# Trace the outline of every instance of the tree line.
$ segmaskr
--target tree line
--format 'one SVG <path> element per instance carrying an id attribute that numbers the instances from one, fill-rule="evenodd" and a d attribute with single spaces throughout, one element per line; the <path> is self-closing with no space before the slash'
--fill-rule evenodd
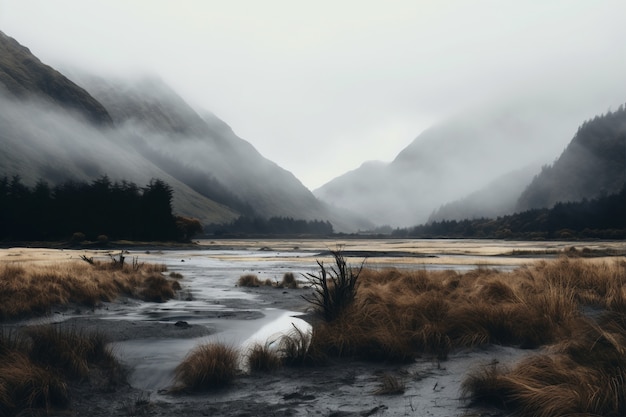
<path id="1" fill-rule="evenodd" d="M 314 220 L 310 221 L 298 219 L 294 219 L 290 217 L 272 217 L 268 219 L 257 217 L 241 216 L 227 225 L 210 225 L 206 230 L 208 232 L 218 236 L 229 235 L 309 235 L 328 236 L 333 234 L 333 225 L 328 221 Z"/>
<path id="2" fill-rule="evenodd" d="M 429 238 L 436 237 L 465 238 L 503 238 L 526 239 L 562 239 L 581 238 L 622 239 L 626 238 L 626 185 L 619 193 L 590 200 L 585 199 L 579 202 L 558 203 L 551 208 L 533 209 L 493 219 L 488 218 L 442 221 L 401 229 L 392 230 L 392 236 L 397 237 Z"/>
<path id="3" fill-rule="evenodd" d="M 113 182 L 106 176 L 101 177 L 90 183 L 70 181 L 51 187 L 45 180 L 39 180 L 32 188 L 24 184 L 18 175 L 10 179 L 6 177 L 0 178 L 0 239 L 5 240 L 29 241 L 40 240 L 47 241 L 68 239 L 72 236 L 81 236 L 88 240 L 126 239 L 130 240 L 159 241 L 187 239 L 192 234 L 201 230 L 201 226 L 197 220 L 174 216 L 172 210 L 173 191 L 169 185 L 160 179 L 153 179 L 144 187 L 125 181 Z"/>

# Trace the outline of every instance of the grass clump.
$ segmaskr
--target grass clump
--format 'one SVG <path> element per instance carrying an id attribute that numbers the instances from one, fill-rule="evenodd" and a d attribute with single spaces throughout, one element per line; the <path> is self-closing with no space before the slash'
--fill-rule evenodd
<path id="1" fill-rule="evenodd" d="M 405 390 L 405 385 L 404 381 L 400 378 L 389 373 L 383 373 L 379 378 L 380 383 L 378 388 L 372 393 L 375 395 L 399 395 L 404 394 Z"/>
<path id="2" fill-rule="evenodd" d="M 316 293 L 309 300 L 324 319 L 314 324 L 312 348 L 330 356 L 353 357 L 370 360 L 410 361 L 421 355 L 429 355 L 443 361 L 455 349 L 497 344 L 527 348 L 535 348 L 570 338 L 580 325 L 582 306 L 600 307 L 614 311 L 626 311 L 626 263 L 603 264 L 576 258 L 564 258 L 549 262 L 541 262 L 509 272 L 502 272 L 482 267 L 462 274 L 449 271 L 400 271 L 393 269 L 378 270 L 366 269 L 358 270 L 358 281 L 351 296 L 339 308 L 334 304 L 333 283 L 323 265 L 316 281 Z"/>
<path id="3" fill-rule="evenodd" d="M 272 348 L 269 343 L 263 344 L 255 343 L 249 350 L 246 356 L 248 367 L 250 371 L 254 372 L 258 371 L 263 372 L 270 372 L 279 369 L 283 364 L 282 358 L 277 350 Z"/>
<path id="4" fill-rule="evenodd" d="M 102 302 L 111 301 L 121 295 L 133 297 L 140 299 L 161 302 L 173 297 L 175 290 L 181 286 L 177 281 L 165 278 L 162 274 L 166 269 L 164 265 L 130 263 L 105 263 L 88 258 L 91 262 L 80 262 L 76 261 L 45 265 L 31 264 L 27 265 L 15 264 L 0 265 L 0 320 L 46 314 L 54 307 L 73 303 L 93 308 Z"/>
<path id="5" fill-rule="evenodd" d="M 281 282 L 277 285 L 279 289 L 280 288 L 296 289 L 300 287 L 296 279 L 294 274 L 291 272 L 286 272 L 283 276 Z"/>
<path id="6" fill-rule="evenodd" d="M 88 376 L 91 364 L 103 364 L 109 367 L 115 366 L 115 359 L 107 346 L 107 339 L 100 333 L 85 333 L 73 328 L 65 328 L 53 325 L 31 327 L 25 331 L 32 341 L 29 353 L 31 359 L 35 362 L 55 369 L 71 378 L 84 378 Z"/>
<path id="7" fill-rule="evenodd" d="M 23 412 L 37 413 L 41 411 L 47 414 L 53 409 L 65 409 L 70 403 L 70 396 L 69 380 L 84 381 L 89 380 L 93 372 L 98 372 L 98 382 L 102 383 L 102 376 L 106 379 L 105 383 L 112 384 L 120 381 L 121 368 L 107 347 L 105 339 L 100 334 L 85 334 L 75 330 L 52 325 L 27 328 L 25 332 L 0 332 L 0 415 L 19 415 Z"/>
<path id="8" fill-rule="evenodd" d="M 264 283 L 264 282 L 260 280 L 256 274 L 246 274 L 241 276 L 240 277 L 237 284 L 237 285 L 241 287 L 259 287 L 265 284 Z"/>
<path id="9" fill-rule="evenodd" d="M 225 387 L 232 383 L 238 372 L 238 363 L 239 353 L 234 347 L 218 343 L 211 343 L 198 346 L 191 351 L 183 361 L 177 367 L 175 371 L 175 382 L 174 391 L 202 391 L 218 389 Z"/>

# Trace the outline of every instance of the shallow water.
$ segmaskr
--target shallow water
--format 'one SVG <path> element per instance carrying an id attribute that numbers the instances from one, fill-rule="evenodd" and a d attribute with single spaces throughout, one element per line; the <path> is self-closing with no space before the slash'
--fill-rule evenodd
<path id="1" fill-rule="evenodd" d="M 170 271 L 182 274 L 180 298 L 163 303 L 132 303 L 105 314 L 103 318 L 166 322 L 185 321 L 193 326 L 205 326 L 215 331 L 212 335 L 194 339 L 141 339 L 115 343 L 114 350 L 121 360 L 132 368 L 130 383 L 139 388 L 156 391 L 171 386 L 174 369 L 195 346 L 202 343 L 217 341 L 239 347 L 243 351 L 254 342 L 264 343 L 276 339 L 281 332 L 291 332 L 294 325 L 307 330 L 308 324 L 295 317 L 298 313 L 277 309 L 260 308 L 261 303 L 255 303 L 256 295 L 241 290 L 235 286 L 240 276 L 249 273 L 255 274 L 262 280 L 280 281 L 285 272 L 291 272 L 298 277 L 319 270 L 316 261 L 320 257 L 328 266 L 333 261 L 321 254 L 329 249 L 342 248 L 346 250 L 370 252 L 381 251 L 387 252 L 400 251 L 416 256 L 396 257 L 347 258 L 349 263 L 356 266 L 365 260 L 366 266 L 372 268 L 452 269 L 463 272 L 479 266 L 507 270 L 531 263 L 540 258 L 550 258 L 555 255 L 519 256 L 510 255 L 515 250 L 535 251 L 560 250 L 579 244 L 570 242 L 510 242 L 485 240 L 351 240 L 336 242 L 311 240 L 291 241 L 284 240 L 250 241 L 200 242 L 198 250 L 181 250 L 153 252 L 129 252 L 127 259 L 137 257 L 139 262 L 164 263 Z M 605 246 L 625 248 L 623 242 L 609 242 Z"/>
<path id="2" fill-rule="evenodd" d="M 132 386 L 148 390 L 159 390 L 171 387 L 175 368 L 195 346 L 210 342 L 219 342 L 238 347 L 243 352 L 255 342 L 263 344 L 293 330 L 294 325 L 306 332 L 311 327 L 296 316 L 302 313 L 277 309 L 261 308 L 240 310 L 222 304 L 235 300 L 253 301 L 257 296 L 238 289 L 235 285 L 240 276 L 247 273 L 257 274 L 260 279 L 280 280 L 285 272 L 304 273 L 310 271 L 310 262 L 300 265 L 270 260 L 279 254 L 266 252 L 261 254 L 266 261 L 236 261 L 237 257 L 248 258 L 258 253 L 248 251 L 201 251 L 171 251 L 155 254 L 139 254 L 129 253 L 129 257 L 138 257 L 139 262 L 164 263 L 170 272 L 181 273 L 184 278 L 180 281 L 183 288 L 179 293 L 183 299 L 175 299 L 162 303 L 141 303 L 124 306 L 106 314 L 103 319 L 120 319 L 138 321 L 155 321 L 171 323 L 184 321 L 193 326 L 205 326 L 216 332 L 208 336 L 190 339 L 138 339 L 113 343 L 113 350 L 123 363 L 132 369 L 129 381 Z M 231 317 L 240 317 L 243 311 L 250 318 L 238 319 Z M 225 252 L 229 255 L 224 260 Z M 245 305 L 255 305 L 251 302 Z"/>

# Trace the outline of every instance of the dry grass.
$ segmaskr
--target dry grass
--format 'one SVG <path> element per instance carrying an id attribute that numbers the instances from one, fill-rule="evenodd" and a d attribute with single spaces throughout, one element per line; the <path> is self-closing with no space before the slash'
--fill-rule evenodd
<path id="1" fill-rule="evenodd" d="M 239 287 L 258 287 L 262 286 L 266 284 L 266 282 L 261 281 L 256 274 L 247 274 L 240 276 L 240 277 L 237 284 Z M 271 281 L 270 284 L 271 286 Z"/>
<path id="2" fill-rule="evenodd" d="M 546 326 L 545 331 L 552 331 L 551 344 L 545 353 L 529 357 L 510 370 L 491 365 L 470 373 L 463 385 L 465 396 L 475 403 L 487 403 L 525 416 L 626 415 L 626 316 L 622 310 L 626 265 L 623 261 L 612 264 L 594 264 L 576 260 L 562 259 L 551 263 L 539 263 L 536 267 L 521 272 L 537 285 L 529 297 L 528 308 L 538 311 L 544 315 Z M 594 319 L 571 311 L 585 305 L 604 308 L 604 313 Z"/>
<path id="3" fill-rule="evenodd" d="M 74 328 L 65 328 L 58 325 L 48 325 L 29 328 L 25 331 L 32 341 L 30 352 L 30 357 L 35 362 L 57 370 L 68 377 L 75 378 L 85 378 L 89 375 L 90 364 L 102 364 L 109 368 L 115 366 L 116 360 L 107 346 L 107 339 L 101 333 L 91 333 L 87 334 Z"/>
<path id="4" fill-rule="evenodd" d="M 294 274 L 290 272 L 286 272 L 283 276 L 281 282 L 277 285 L 279 289 L 280 288 L 296 289 L 300 287 L 296 279 Z"/>
<path id="5" fill-rule="evenodd" d="M 267 343 L 263 345 L 257 343 L 252 346 L 247 353 L 246 358 L 249 370 L 253 372 L 258 371 L 270 372 L 279 369 L 283 364 L 282 358 L 277 350 L 270 347 L 271 346 Z"/>
<path id="6" fill-rule="evenodd" d="M 175 378 L 176 382 L 173 391 L 203 391 L 217 389 L 225 387 L 233 382 L 238 372 L 238 363 L 239 353 L 234 347 L 225 345 L 220 343 L 210 343 L 195 347 L 178 366 L 175 371 Z"/>
<path id="7" fill-rule="evenodd" d="M 313 348 L 332 356 L 355 357 L 372 360 L 407 361 L 424 354 L 442 359 L 453 349 L 491 344 L 497 344 L 533 348 L 568 339 L 580 324 L 582 306 L 602 307 L 614 311 L 626 311 L 626 261 L 604 264 L 577 259 L 564 258 L 551 262 L 542 262 L 510 272 L 479 268 L 463 274 L 448 271 L 444 272 L 383 270 L 362 270 L 353 302 L 334 320 L 315 324 Z"/>
<path id="8" fill-rule="evenodd" d="M 378 388 L 372 393 L 375 395 L 399 395 L 404 394 L 405 390 L 405 385 L 404 381 L 400 378 L 389 373 L 385 373 L 380 376 L 380 384 Z"/>
<path id="9" fill-rule="evenodd" d="M 270 279 L 266 279 L 265 281 L 260 280 L 256 274 L 244 274 L 238 279 L 237 286 L 242 287 L 249 287 L 249 288 L 265 286 L 268 287 L 272 287 L 281 289 L 285 288 L 292 289 L 296 289 L 300 287 L 293 273 L 288 272 L 283 275 L 281 282 L 274 282 Z"/>
<path id="10" fill-rule="evenodd" d="M 102 371 L 101 375 L 107 376 L 110 384 L 113 378 L 119 380 L 121 368 L 106 347 L 106 342 L 101 335 L 86 334 L 52 325 L 28 328 L 25 333 L 4 331 L 0 333 L 0 415 L 19 415 L 23 412 L 39 415 L 41 411 L 47 414 L 53 409 L 61 409 L 69 406 L 70 398 L 68 380 L 73 379 L 87 380 L 95 367 Z"/>
<path id="11" fill-rule="evenodd" d="M 112 301 L 121 294 L 149 301 L 164 301 L 173 296 L 178 283 L 173 280 L 167 280 L 162 274 L 166 269 L 164 265 L 141 264 L 126 264 L 104 263 L 96 261 L 92 263 L 75 261 L 48 265 L 28 264 L 6 264 L 0 266 L 0 319 L 16 318 L 47 313 L 52 307 L 72 303 L 93 307 L 104 301 Z"/>

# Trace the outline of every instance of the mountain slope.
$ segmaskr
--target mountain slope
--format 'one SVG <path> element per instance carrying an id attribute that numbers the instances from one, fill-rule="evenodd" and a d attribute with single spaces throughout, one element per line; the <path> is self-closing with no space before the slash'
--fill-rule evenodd
<path id="1" fill-rule="evenodd" d="M 572 202 L 618 193 L 626 183 L 626 109 L 621 105 L 618 110 L 585 122 L 557 160 L 551 165 L 545 166 L 519 198 L 516 209 L 520 211 L 534 208 L 551 207 L 558 202 Z"/>
<path id="2" fill-rule="evenodd" d="M 458 199 L 484 187 L 496 178 L 518 168 L 543 160 L 548 160 L 564 145 L 558 138 L 567 137 L 568 126 L 544 120 L 545 116 L 531 107 L 512 106 L 485 109 L 450 120 L 423 132 L 390 163 L 369 164 L 335 179 L 313 192 L 317 197 L 334 205 L 352 210 L 365 216 L 379 225 L 404 226 L 424 223 L 433 212 L 444 204 Z"/>
<path id="3" fill-rule="evenodd" d="M 368 222 L 359 222 L 354 215 L 334 209 L 319 201 L 292 174 L 260 155 L 252 145 L 235 135 L 227 125 L 212 114 L 201 116 L 160 80 L 146 79 L 127 81 L 113 81 L 91 76 L 78 76 L 74 78 L 83 88 L 40 61 L 13 39 L 1 33 L 0 52 L 0 139 L 0 175 L 20 175 L 26 184 L 33 185 L 39 178 L 54 184 L 68 180 L 90 181 L 107 174 L 113 181 L 129 180 L 143 186 L 153 178 L 160 178 L 172 186 L 174 193 L 174 208 L 177 213 L 198 218 L 204 223 L 227 223 L 244 214 L 266 217 L 279 216 L 310 220 L 331 220 L 336 230 L 347 231 L 369 226 Z"/>
<path id="4" fill-rule="evenodd" d="M 533 177 L 540 169 L 540 165 L 534 164 L 506 174 L 489 183 L 486 187 L 474 192 L 463 198 L 443 205 L 428 217 L 428 222 L 448 220 L 459 220 L 479 218 L 492 218 L 513 213 L 519 196 L 531 181 Z"/>
<path id="5" fill-rule="evenodd" d="M 209 113 L 202 117 L 163 82 L 155 78 L 132 82 L 99 78 L 91 76 L 78 76 L 83 86 L 109 109 L 116 123 L 136 133 L 133 143 L 136 149 L 171 175 L 188 184 L 202 194 L 214 198 L 218 195 L 224 198 L 217 200 L 234 207 L 245 214 L 267 217 L 277 216 L 311 220 L 330 220 L 338 230 L 353 230 L 359 226 L 369 225 L 354 216 L 331 208 L 319 201 L 295 176 L 264 157 L 248 142 L 238 137 L 228 125 Z"/>
<path id="6" fill-rule="evenodd" d="M 0 88 L 18 98 L 43 98 L 62 106 L 77 111 L 89 120 L 99 124 L 110 124 L 112 119 L 104 107 L 80 87 L 52 68 L 44 64 L 31 53 L 29 49 L 21 45 L 17 41 L 0 31 Z"/>

